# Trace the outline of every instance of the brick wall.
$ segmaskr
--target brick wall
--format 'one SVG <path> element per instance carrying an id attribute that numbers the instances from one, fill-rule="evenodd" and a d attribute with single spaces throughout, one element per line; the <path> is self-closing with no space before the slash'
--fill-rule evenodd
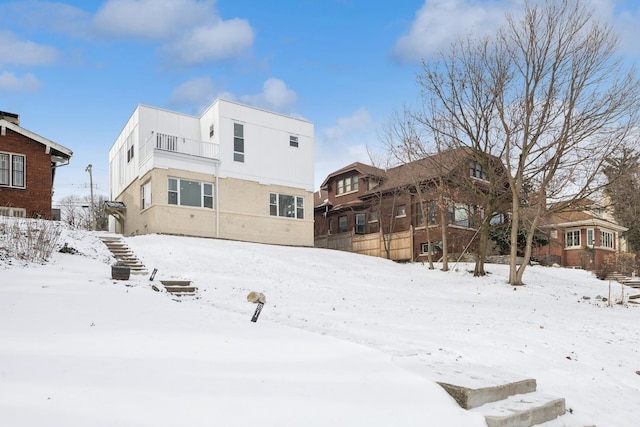
<path id="1" fill-rule="evenodd" d="M 52 184 L 51 161 L 51 156 L 45 153 L 45 146 L 10 130 L 6 128 L 6 135 L 0 135 L 0 152 L 5 152 L 25 155 L 25 180 L 26 188 L 20 189 L 0 186 L 0 206 L 26 209 L 26 217 L 42 217 L 47 219 L 51 217 Z"/>

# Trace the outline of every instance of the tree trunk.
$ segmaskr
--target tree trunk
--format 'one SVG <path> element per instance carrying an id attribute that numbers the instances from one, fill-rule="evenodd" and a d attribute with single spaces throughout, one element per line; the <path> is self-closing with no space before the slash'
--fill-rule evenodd
<path id="1" fill-rule="evenodd" d="M 510 243 L 511 243 L 510 252 L 509 284 L 514 286 L 523 285 L 522 280 L 521 282 L 522 277 L 518 278 L 517 271 L 517 243 L 519 220 L 520 222 L 519 215 L 520 214 L 519 207 L 519 199 L 517 196 L 513 198 Z"/>
<path id="2" fill-rule="evenodd" d="M 440 220 L 442 235 L 442 248 L 443 254 L 442 267 L 442 271 L 448 271 L 448 241 L 447 236 L 448 232 L 447 223 L 447 212 L 443 202 L 443 197 L 441 193 L 439 196 L 439 202 Z"/>

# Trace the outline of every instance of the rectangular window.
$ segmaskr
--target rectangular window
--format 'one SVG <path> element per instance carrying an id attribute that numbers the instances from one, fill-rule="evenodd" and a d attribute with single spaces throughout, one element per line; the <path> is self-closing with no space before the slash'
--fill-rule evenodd
<path id="1" fill-rule="evenodd" d="M 25 218 L 26 216 L 26 209 L 20 208 L 19 208 L 0 207 L 0 216 L 4 216 L 15 217 Z"/>
<path id="2" fill-rule="evenodd" d="M 270 211 L 270 215 L 273 216 L 286 217 L 291 218 L 304 219 L 304 197 L 300 196 L 296 196 L 274 193 L 270 193 L 269 199 Z"/>
<path id="3" fill-rule="evenodd" d="M 486 171 L 480 163 L 476 161 L 470 161 L 470 177 L 485 180 L 487 180 L 487 175 Z"/>
<path id="4" fill-rule="evenodd" d="M 369 215 L 369 222 L 377 222 L 379 217 L 379 214 L 377 210 L 375 211 L 371 211 Z"/>
<path id="5" fill-rule="evenodd" d="M 168 181 L 168 204 L 186 206 L 196 207 L 213 208 L 213 185 L 210 183 L 205 183 L 181 179 L 169 178 Z"/>
<path id="6" fill-rule="evenodd" d="M 333 226 L 333 220 L 331 217 L 328 221 L 328 234 L 332 234 Z"/>
<path id="7" fill-rule="evenodd" d="M 214 124 L 211 124 L 209 130 L 209 135 L 211 139 L 213 137 L 215 132 L 214 131 Z"/>
<path id="8" fill-rule="evenodd" d="M 566 241 L 565 245 L 567 248 L 574 247 L 579 247 L 581 246 L 580 241 L 580 230 L 572 230 L 566 232 Z"/>
<path id="9" fill-rule="evenodd" d="M 365 234 L 365 227 L 366 215 L 363 213 L 359 214 L 355 214 L 355 233 L 358 234 Z"/>
<path id="10" fill-rule="evenodd" d="M 244 162 L 245 160 L 244 131 L 243 133 L 244 124 L 234 123 L 234 161 L 239 162 Z"/>
<path id="11" fill-rule="evenodd" d="M 458 226 L 466 227 L 470 227 L 470 208 L 468 205 L 456 203 L 454 209 L 455 209 L 454 214 L 454 224 Z"/>
<path id="12" fill-rule="evenodd" d="M 299 147 L 298 137 L 296 136 L 290 136 L 290 146 L 293 147 Z"/>
<path id="13" fill-rule="evenodd" d="M 0 153 L 0 185 L 6 186 L 10 185 L 10 155 L 5 153 Z"/>
<path id="14" fill-rule="evenodd" d="M 600 245 L 601 247 L 613 249 L 614 245 L 613 244 L 614 239 L 613 238 L 613 233 L 604 231 L 600 231 Z"/>
<path id="15" fill-rule="evenodd" d="M 586 237 L 587 241 L 586 245 L 589 247 L 594 247 L 595 243 L 594 229 L 587 229 L 586 232 Z"/>
<path id="16" fill-rule="evenodd" d="M 208 208 L 213 208 L 213 184 L 208 183 L 204 183 L 203 186 L 203 207 Z"/>
<path id="17" fill-rule="evenodd" d="M 338 232 L 341 233 L 347 232 L 347 215 L 338 217 Z"/>
<path id="18" fill-rule="evenodd" d="M 145 209 L 151 206 L 151 181 L 147 182 L 141 186 L 141 209 Z"/>
<path id="19" fill-rule="evenodd" d="M 339 180 L 337 183 L 337 195 L 341 194 L 346 193 L 358 191 L 359 186 L 358 175 L 356 174 Z"/>
<path id="20" fill-rule="evenodd" d="M 406 205 L 399 205 L 396 212 L 396 217 L 401 217 L 406 216 Z"/>
<path id="21" fill-rule="evenodd" d="M 437 250 L 441 249 L 442 243 L 440 242 L 431 242 L 430 244 L 428 243 L 422 243 L 421 246 L 421 253 L 424 254 L 428 254 L 429 248 L 430 245 L 432 255 L 435 255 Z"/>
<path id="22" fill-rule="evenodd" d="M 21 188 L 25 188 L 25 156 L 23 155 L 4 153 L 0 153 L 0 185 L 5 186 Z"/>
<path id="23" fill-rule="evenodd" d="M 428 211 L 428 218 L 429 224 L 436 224 L 436 206 L 435 202 L 429 202 L 427 207 Z M 422 204 L 417 203 L 417 213 L 416 226 L 423 226 L 424 216 Z"/>

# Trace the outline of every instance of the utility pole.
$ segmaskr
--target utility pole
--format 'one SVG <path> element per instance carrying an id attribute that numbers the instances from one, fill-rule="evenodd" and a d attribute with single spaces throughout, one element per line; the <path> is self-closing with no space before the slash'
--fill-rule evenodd
<path id="1" fill-rule="evenodd" d="M 92 173 L 92 165 L 90 164 L 86 167 L 85 171 L 89 172 L 90 180 L 90 205 L 89 209 L 90 221 L 91 230 L 95 232 L 95 223 L 94 200 L 93 188 Z"/>

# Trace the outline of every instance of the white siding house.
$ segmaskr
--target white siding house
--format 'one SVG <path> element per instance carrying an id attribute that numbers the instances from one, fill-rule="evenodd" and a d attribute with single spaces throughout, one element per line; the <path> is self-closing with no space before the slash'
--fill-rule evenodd
<path id="1" fill-rule="evenodd" d="M 313 168 L 314 152 L 313 123 L 229 101 L 218 99 L 199 117 L 142 105 L 137 107 L 109 152 L 110 185 L 111 201 L 109 211 L 112 215 L 109 229 L 126 235 L 160 233 L 222 238 L 267 243 L 313 246 Z"/>

